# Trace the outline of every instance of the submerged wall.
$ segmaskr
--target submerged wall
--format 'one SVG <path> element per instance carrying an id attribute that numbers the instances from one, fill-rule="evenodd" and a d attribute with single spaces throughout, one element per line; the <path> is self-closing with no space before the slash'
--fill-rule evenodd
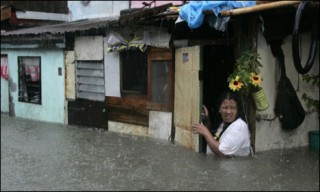
<path id="1" fill-rule="evenodd" d="M 10 94 L 12 98 L 10 102 L 10 112 L 13 116 L 35 120 L 51 122 L 58 123 L 64 123 L 64 100 L 65 96 L 64 75 L 64 55 L 62 50 L 32 50 L 28 51 L 24 50 L 12 50 L 8 51 L 5 51 L 8 55 L 9 76 L 11 77 Z M 41 57 L 41 97 L 42 99 L 41 104 L 35 104 L 23 102 L 18 102 L 18 59 L 16 59 L 20 56 L 32 56 Z M 61 75 L 59 75 L 59 68 L 61 68 Z"/>
<path id="2" fill-rule="evenodd" d="M 301 99 L 301 95 L 304 93 L 311 95 L 315 98 L 319 99 L 319 89 L 305 83 L 302 79 L 302 75 L 297 72 L 293 64 L 292 51 L 292 36 L 285 37 L 282 47 L 285 57 L 286 73 L 294 87 L 299 98 L 304 107 L 307 114 L 302 124 L 294 130 L 283 130 L 278 118 L 275 117 L 274 110 L 277 90 L 276 89 L 278 76 L 277 61 L 273 56 L 269 47 L 266 43 L 264 36 L 260 33 L 258 39 L 258 52 L 261 57 L 261 63 L 263 64 L 262 73 L 263 80 L 262 85 L 266 93 L 269 104 L 269 108 L 265 111 L 257 112 L 255 147 L 256 151 L 260 151 L 281 148 L 288 148 L 308 146 L 308 132 L 312 130 L 319 130 L 319 115 L 318 113 L 307 108 L 305 102 Z M 308 57 L 310 46 L 310 34 L 303 34 L 301 47 L 302 53 L 301 52 L 302 57 L 301 64 L 304 66 Z M 319 44 L 318 46 L 317 55 L 312 68 L 308 74 L 319 74 Z"/>

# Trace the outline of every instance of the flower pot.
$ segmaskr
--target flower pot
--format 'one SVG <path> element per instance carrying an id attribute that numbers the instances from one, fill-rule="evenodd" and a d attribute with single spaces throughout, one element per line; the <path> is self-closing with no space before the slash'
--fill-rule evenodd
<path id="1" fill-rule="evenodd" d="M 256 108 L 258 111 L 262 111 L 266 110 L 269 106 L 266 96 L 263 89 L 260 89 L 259 91 L 252 93 L 253 99 L 255 103 L 256 107 Z"/>
<path id="2" fill-rule="evenodd" d="M 320 131 L 309 131 L 309 149 L 315 151 L 319 152 L 319 137 L 320 139 L 319 133 Z"/>

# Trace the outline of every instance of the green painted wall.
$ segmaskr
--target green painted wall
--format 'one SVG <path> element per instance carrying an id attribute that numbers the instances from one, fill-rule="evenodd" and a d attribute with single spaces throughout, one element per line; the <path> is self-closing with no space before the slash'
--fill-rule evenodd
<path id="1" fill-rule="evenodd" d="M 64 103 L 65 99 L 64 66 L 64 54 L 62 50 L 52 49 L 42 50 L 32 49 L 27 51 L 18 49 L 11 49 L 9 50 L 1 50 L 2 54 L 4 52 L 8 54 L 9 77 L 10 76 L 13 82 L 10 85 L 10 89 L 12 98 L 12 102 L 7 101 L 3 101 L 1 96 L 1 106 L 4 105 L 4 106 L 9 105 L 10 115 L 18 117 L 36 120 L 59 123 L 64 123 Z M 41 56 L 41 75 L 42 103 L 41 105 L 37 104 L 27 103 L 18 101 L 18 56 Z M 1 86 L 1 95 L 6 94 L 4 89 Z M 62 71 L 61 75 L 57 74 L 60 67 Z M 2 102 L 9 102 L 3 105 Z M 2 79 L 1 82 L 2 85 Z"/>

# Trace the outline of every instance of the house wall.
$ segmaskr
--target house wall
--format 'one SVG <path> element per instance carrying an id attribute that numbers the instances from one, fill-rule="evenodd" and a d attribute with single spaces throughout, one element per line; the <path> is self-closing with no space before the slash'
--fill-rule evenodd
<path id="1" fill-rule="evenodd" d="M 171 112 L 167 112 L 155 111 L 149 110 L 149 127 L 130 124 L 111 121 L 108 122 L 108 130 L 113 132 L 128 133 L 135 135 L 145 136 L 149 136 L 154 138 L 165 139 L 167 140 L 171 135 L 172 121 L 173 116 Z M 103 37 L 104 49 L 105 75 L 105 96 L 121 97 L 120 84 L 120 57 L 118 52 L 106 52 L 110 35 L 109 33 L 104 39 Z M 165 30 L 161 30 L 155 27 L 142 27 L 135 29 L 131 28 L 120 28 L 122 29 L 116 32 L 124 36 L 124 38 L 129 37 L 129 34 L 134 33 L 136 37 L 141 34 L 146 34 L 143 39 L 146 39 L 145 44 L 154 46 L 155 47 L 169 48 L 169 44 L 170 36 Z"/>
<path id="2" fill-rule="evenodd" d="M 62 50 L 32 50 L 28 51 L 22 50 L 7 50 L 8 57 L 9 75 L 12 79 L 12 82 L 10 87 L 11 91 L 12 101 L 13 102 L 9 104 L 12 106 L 10 113 L 17 117 L 50 122 L 59 123 L 64 123 L 64 100 L 65 96 L 64 77 L 64 55 Z M 42 103 L 41 105 L 22 102 L 18 102 L 18 67 L 17 60 L 18 56 L 41 56 L 41 79 L 42 99 Z M 60 67 L 62 69 L 62 73 L 60 76 L 57 72 Z"/>
<path id="3" fill-rule="evenodd" d="M 155 3 L 151 4 L 151 8 L 152 7 L 160 6 L 165 4 L 172 3 L 174 5 L 179 5 L 183 4 L 183 1 L 171 1 L 164 0 L 160 1 L 155 1 Z M 142 3 L 144 2 L 149 3 L 153 1 L 131 1 L 131 8 L 140 8 L 145 6 Z"/>
<path id="4" fill-rule="evenodd" d="M 70 21 L 74 21 L 84 19 L 97 18 L 115 16 L 120 16 L 120 11 L 123 9 L 128 9 L 129 7 L 129 1 L 68 1 L 68 5 L 70 12 Z"/>
<path id="5" fill-rule="evenodd" d="M 293 64 L 292 51 L 292 37 L 290 36 L 284 39 L 284 42 L 282 46 L 285 58 L 286 72 L 297 93 L 297 94 L 307 113 L 304 121 L 300 126 L 293 130 L 286 131 L 282 129 L 278 118 L 275 117 L 274 109 L 276 97 L 277 76 L 278 72 L 276 67 L 277 63 L 271 52 L 270 48 L 266 43 L 265 39 L 261 33 L 258 35 L 258 53 L 260 54 L 263 67 L 261 71 L 263 79 L 262 84 L 266 94 L 269 104 L 269 108 L 266 110 L 261 112 L 257 111 L 257 118 L 260 119 L 256 123 L 255 147 L 256 151 L 260 151 L 281 148 L 288 148 L 306 146 L 308 145 L 308 132 L 312 130 L 319 130 L 319 116 L 317 112 L 313 112 L 306 107 L 305 103 L 301 98 L 301 96 L 304 92 L 313 96 L 319 99 L 319 89 L 311 86 L 302 81 L 302 75 L 298 74 Z M 301 47 L 302 53 L 302 59 L 301 63 L 304 65 L 308 57 L 310 46 L 310 34 L 303 34 Z M 319 52 L 317 50 L 317 55 L 312 68 L 308 74 L 319 74 Z"/>

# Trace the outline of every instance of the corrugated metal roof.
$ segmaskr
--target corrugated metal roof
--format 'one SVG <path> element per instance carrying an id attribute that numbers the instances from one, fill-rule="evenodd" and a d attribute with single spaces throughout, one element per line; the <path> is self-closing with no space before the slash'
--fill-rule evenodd
<path id="1" fill-rule="evenodd" d="M 81 30 L 81 31 L 86 30 L 103 27 L 107 27 L 109 25 L 117 25 L 119 19 L 118 15 L 114 17 L 107 17 L 103 18 L 89 19 L 78 21 L 59 23 L 61 24 L 50 25 L 38 27 L 22 29 L 18 30 L 12 31 L 1 32 L 1 36 L 23 35 L 34 35 L 46 33 L 53 34 L 62 34 L 66 32 L 73 32 Z"/>

